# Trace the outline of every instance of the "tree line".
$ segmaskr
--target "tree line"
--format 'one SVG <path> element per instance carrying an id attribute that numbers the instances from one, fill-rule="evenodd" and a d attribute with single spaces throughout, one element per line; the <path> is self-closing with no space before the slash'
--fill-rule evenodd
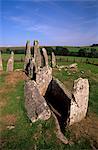
<path id="1" fill-rule="evenodd" d="M 95 45 L 94 47 L 92 46 L 89 48 L 80 48 L 82 47 L 78 48 L 78 51 L 73 50 L 75 51 L 68 50 L 71 48 L 67 48 L 63 46 L 54 46 L 56 47 L 48 46 L 43 46 L 46 48 L 48 55 L 51 55 L 52 51 L 53 53 L 54 51 L 55 55 L 64 56 L 71 56 L 86 57 L 91 57 L 98 58 L 98 50 L 97 52 Z M 25 49 L 23 48 L 24 49 L 13 50 L 15 54 L 24 54 L 25 53 Z M 3 52 L 8 54 L 11 53 L 12 50 L 9 48 L 5 48 L 7 49 Z M 33 55 L 33 47 L 31 47 L 31 51 Z"/>

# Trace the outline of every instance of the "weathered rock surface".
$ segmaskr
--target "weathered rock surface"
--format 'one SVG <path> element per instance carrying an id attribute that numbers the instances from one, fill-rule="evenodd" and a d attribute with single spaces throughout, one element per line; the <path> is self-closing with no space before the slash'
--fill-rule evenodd
<path id="1" fill-rule="evenodd" d="M 24 63 L 24 70 L 26 70 L 28 66 L 27 66 L 30 61 L 31 57 L 31 54 L 30 43 L 31 42 L 27 41 L 26 46 L 26 50 L 25 54 L 26 52 Z"/>
<path id="2" fill-rule="evenodd" d="M 36 80 L 37 86 L 41 95 L 44 96 L 49 85 L 52 79 L 52 68 L 50 67 L 45 67 L 47 66 L 43 67 L 42 69 L 37 72 L 36 76 Z"/>
<path id="3" fill-rule="evenodd" d="M 30 80 L 26 82 L 25 85 L 24 89 L 25 99 L 25 107 L 27 111 L 27 114 L 30 120 L 33 122 L 37 121 L 39 119 L 46 120 L 50 118 L 51 114 L 51 112 L 44 98 L 44 97 L 41 96 L 37 87 L 37 85 L 35 81 L 32 81 Z"/>
<path id="4" fill-rule="evenodd" d="M 65 87 L 59 80 L 55 79 L 54 78 L 51 82 L 51 85 L 48 86 L 51 88 L 48 88 L 47 95 L 50 99 L 48 98 L 50 104 L 53 105 L 54 109 L 58 112 L 57 114 L 57 116 L 59 112 L 61 116 L 61 120 L 63 120 L 63 124 L 66 123 L 66 125 L 71 125 L 82 120 L 86 115 L 88 106 L 89 90 L 89 84 L 87 79 L 84 79 L 80 78 L 74 81 L 74 89 L 73 93 L 66 88 Z"/>
<path id="5" fill-rule="evenodd" d="M 88 79 L 84 79 L 80 78 L 74 81 L 74 85 L 73 90 L 74 88 L 73 95 L 73 100 L 71 101 L 70 114 L 70 123 L 68 124 L 72 125 L 73 123 L 81 121 L 86 115 L 88 106 L 89 92 L 89 86 Z"/>
<path id="6" fill-rule="evenodd" d="M 47 52 L 45 48 L 42 48 L 44 59 L 45 64 L 44 65 L 48 67 L 48 57 Z"/>
<path id="7" fill-rule="evenodd" d="M 29 77 L 34 80 L 35 80 L 36 76 L 35 78 L 36 74 L 36 67 L 35 60 L 32 56 L 30 60 L 30 64 L 29 69 L 30 67 L 29 72 Z"/>
<path id="8" fill-rule="evenodd" d="M 69 69 L 77 69 L 77 63 L 75 63 L 70 65 L 69 64 Z"/>
<path id="9" fill-rule="evenodd" d="M 3 71 L 3 66 L 2 62 L 1 51 L 0 52 L 0 71 Z"/>
<path id="10" fill-rule="evenodd" d="M 56 65 L 56 58 L 54 52 L 52 52 L 52 67 L 55 67 Z"/>
<path id="11" fill-rule="evenodd" d="M 12 72 L 14 69 L 14 54 L 15 53 L 11 52 L 11 56 L 8 61 L 7 66 L 7 72 Z"/>
<path id="12" fill-rule="evenodd" d="M 36 72 L 40 69 L 41 65 L 41 55 L 39 47 L 39 42 L 38 41 L 34 41 L 34 57 L 36 65 Z"/>

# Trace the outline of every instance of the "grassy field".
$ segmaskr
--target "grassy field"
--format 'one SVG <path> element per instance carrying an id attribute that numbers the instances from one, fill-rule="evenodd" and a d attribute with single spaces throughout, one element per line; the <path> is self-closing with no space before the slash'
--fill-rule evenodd
<path id="1" fill-rule="evenodd" d="M 65 62 L 69 61 L 68 62 L 81 62 L 81 63 L 85 63 L 86 61 L 88 59 L 89 62 L 98 64 L 98 58 L 87 58 L 87 57 L 74 57 L 74 56 L 56 56 L 58 65 L 60 62 L 61 61 L 61 65 L 63 63 L 65 64 Z M 61 59 L 61 60 L 60 60 Z"/>
<path id="2" fill-rule="evenodd" d="M 85 46 L 77 47 L 67 46 L 63 46 L 67 48 L 69 48 L 67 49 L 71 52 L 78 52 L 80 48 L 84 48 L 88 49 L 88 52 L 89 50 L 90 52 L 91 48 L 95 48 L 98 52 L 98 47 L 97 46 L 95 47 Z"/>
<path id="3" fill-rule="evenodd" d="M 15 60 L 19 60 L 24 59 L 24 56 L 26 55 L 22 54 L 15 54 L 14 56 Z M 10 54 L 2 54 L 2 59 L 6 60 L 5 61 L 9 59 L 10 58 Z"/>
<path id="4" fill-rule="evenodd" d="M 90 86 L 90 90 L 89 105 L 87 118 L 82 122 L 74 127 L 70 128 L 66 128 L 66 130 L 65 135 L 75 143 L 71 145 L 65 145 L 60 142 L 56 137 L 55 132 L 56 131 L 54 119 L 52 117 L 47 121 L 39 121 L 35 123 L 31 123 L 26 114 L 26 111 L 24 105 L 24 74 L 21 72 L 14 72 L 11 74 L 9 74 L 5 72 L 0 75 L 0 112 L 0 123 L 1 149 L 4 150 L 65 150 L 63 149 L 70 150 L 79 150 L 84 149 L 89 150 L 94 148 L 98 148 L 98 142 L 96 138 L 97 134 L 98 114 L 98 107 L 97 109 L 98 103 L 98 67 L 90 64 L 78 63 L 78 72 L 66 71 L 62 68 L 60 71 L 56 68 L 53 69 L 53 76 L 54 76 L 63 82 L 66 87 L 71 90 L 72 89 L 73 81 L 79 77 L 88 78 L 89 80 Z M 23 67 L 23 63 L 16 62 L 15 65 L 15 69 L 19 69 L 18 68 L 22 69 Z M 67 65 L 71 64 L 71 62 L 58 62 L 58 65 Z M 85 134 L 86 130 L 88 131 L 88 134 Z M 5 68 L 6 70 L 6 63 L 4 63 Z M 14 128 L 10 129 L 11 125 Z M 93 116 L 90 119 L 89 116 Z M 87 130 L 86 127 L 90 127 Z M 75 133 L 72 131 L 77 131 Z M 76 135 L 79 133 L 79 136 Z"/>

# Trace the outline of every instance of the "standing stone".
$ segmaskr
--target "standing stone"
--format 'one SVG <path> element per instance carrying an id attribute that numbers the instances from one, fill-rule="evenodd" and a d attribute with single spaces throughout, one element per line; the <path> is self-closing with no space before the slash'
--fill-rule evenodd
<path id="1" fill-rule="evenodd" d="M 39 42 L 38 41 L 34 41 L 34 57 L 36 65 L 36 72 L 40 69 L 41 65 L 41 55 L 39 47 Z"/>
<path id="2" fill-rule="evenodd" d="M 73 100 L 71 101 L 70 114 L 70 123 L 68 124 L 72 125 L 73 123 L 81 121 L 86 115 L 88 106 L 89 92 L 89 84 L 88 79 L 84 79 L 80 78 L 74 81 L 73 94 Z"/>
<path id="3" fill-rule="evenodd" d="M 54 52 L 52 52 L 52 67 L 55 67 L 56 65 L 56 58 Z"/>
<path id="4" fill-rule="evenodd" d="M 2 62 L 1 51 L 0 52 L 0 71 L 3 71 L 3 66 Z"/>
<path id="5" fill-rule="evenodd" d="M 36 78 L 36 68 L 35 59 L 32 57 L 30 61 L 30 71 L 29 75 L 31 79 L 35 80 Z"/>
<path id="6" fill-rule="evenodd" d="M 11 57 L 14 57 L 14 53 L 15 52 L 11 51 Z"/>
<path id="7" fill-rule="evenodd" d="M 44 98 L 44 97 L 41 96 L 37 87 L 37 85 L 35 81 L 34 80 L 30 80 L 26 82 L 25 85 L 24 89 L 25 99 L 25 107 L 27 111 L 27 114 L 29 118 L 32 122 L 35 122 L 40 119 L 42 120 L 46 120 L 50 118 L 51 114 L 50 108 L 48 106 Z"/>
<path id="8" fill-rule="evenodd" d="M 27 41 L 26 46 L 26 52 L 24 65 L 24 69 L 26 69 L 27 65 L 28 64 L 31 57 L 31 52 L 30 45 L 30 41 Z"/>
<path id="9" fill-rule="evenodd" d="M 14 69 L 14 53 L 12 51 L 11 56 L 8 61 L 7 66 L 7 72 L 12 72 Z"/>
<path id="10" fill-rule="evenodd" d="M 37 86 L 41 95 L 44 96 L 50 83 L 52 79 L 52 68 L 50 67 L 45 67 L 47 66 L 43 67 L 42 69 L 37 72 L 36 76 L 36 80 Z"/>
<path id="11" fill-rule="evenodd" d="M 47 52 L 45 48 L 42 48 L 44 58 L 45 66 L 48 67 L 48 57 Z"/>

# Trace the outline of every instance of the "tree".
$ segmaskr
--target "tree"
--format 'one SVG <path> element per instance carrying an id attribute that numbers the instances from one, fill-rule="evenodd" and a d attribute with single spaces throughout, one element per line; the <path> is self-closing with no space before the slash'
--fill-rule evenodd
<path id="1" fill-rule="evenodd" d="M 87 50 L 85 48 L 81 48 L 78 53 L 79 53 L 79 56 L 83 57 L 87 56 Z"/>
<path id="2" fill-rule="evenodd" d="M 96 49 L 95 48 L 91 48 L 91 57 L 95 57 L 96 53 Z"/>

